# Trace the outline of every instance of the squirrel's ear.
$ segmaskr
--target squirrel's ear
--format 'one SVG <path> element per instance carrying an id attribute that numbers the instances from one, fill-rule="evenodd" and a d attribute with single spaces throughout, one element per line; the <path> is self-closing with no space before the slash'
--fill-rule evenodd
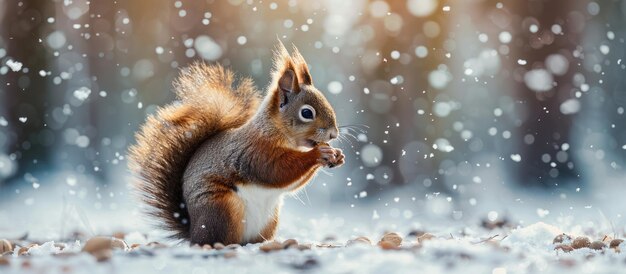
<path id="1" fill-rule="evenodd" d="M 312 85 L 312 80 L 307 63 L 306 62 L 294 44 L 293 47 L 293 59 L 295 63 L 296 69 L 298 73 L 298 80 L 299 78 L 301 84 Z"/>
<path id="2" fill-rule="evenodd" d="M 278 82 L 279 90 L 280 88 L 281 92 L 288 93 L 296 92 L 298 91 L 297 78 L 295 73 L 292 69 L 288 69 L 283 72 L 283 73 Z"/>

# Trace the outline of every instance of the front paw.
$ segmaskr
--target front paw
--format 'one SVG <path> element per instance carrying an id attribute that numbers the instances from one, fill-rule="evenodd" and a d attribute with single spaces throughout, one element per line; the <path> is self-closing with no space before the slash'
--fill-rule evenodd
<path id="1" fill-rule="evenodd" d="M 320 154 L 320 158 L 317 160 L 323 165 L 332 168 L 340 166 L 345 163 L 345 157 L 341 149 L 335 148 L 328 146 L 322 146 L 318 147 Z"/>

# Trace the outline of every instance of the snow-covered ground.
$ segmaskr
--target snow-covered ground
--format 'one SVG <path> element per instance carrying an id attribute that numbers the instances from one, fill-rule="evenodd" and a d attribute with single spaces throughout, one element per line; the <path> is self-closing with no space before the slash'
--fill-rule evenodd
<path id="1" fill-rule="evenodd" d="M 554 237 L 562 233 L 577 236 L 587 236 L 593 241 L 605 237 L 624 238 L 625 224 L 622 215 L 621 191 L 596 191 L 581 195 L 574 193 L 543 193 L 512 188 L 490 186 L 490 195 L 476 196 L 473 208 L 464 209 L 463 203 L 442 194 L 427 195 L 425 199 L 414 199 L 402 195 L 410 192 L 409 186 L 396 189 L 368 202 L 326 202 L 313 185 L 308 193 L 286 199 L 277 240 L 295 239 L 304 244 L 312 244 L 312 249 L 302 251 L 291 249 L 268 253 L 259 251 L 260 244 L 249 245 L 233 250 L 224 251 L 193 249 L 186 244 L 166 240 L 163 233 L 147 223 L 128 189 L 122 184 L 111 186 L 99 186 L 89 183 L 89 179 L 66 174 L 56 174 L 50 180 L 65 180 L 66 184 L 42 184 L 36 188 L 20 188 L 14 193 L 0 193 L 0 238 L 16 239 L 28 231 L 28 240 L 21 243 L 38 242 L 40 246 L 31 248 L 28 256 L 8 256 L 10 266 L 0 266 L 0 273 L 275 273 L 307 272 L 312 273 L 557 273 L 617 273 L 626 268 L 626 252 L 620 253 L 608 248 L 600 251 L 584 248 L 567 253 L 555 250 Z M 80 252 L 86 239 L 98 235 L 111 235 L 116 232 L 125 232 L 127 244 L 143 244 L 134 251 L 115 250 L 110 261 L 98 262 L 89 254 Z M 386 232 L 397 232 L 403 239 L 401 250 L 384 250 L 375 245 Z M 67 247 L 62 250 L 54 246 L 76 230 L 84 234 L 78 241 L 66 240 Z M 409 234 L 412 230 L 432 233 L 436 238 L 419 244 L 416 236 Z M 372 245 L 356 245 L 345 247 L 346 242 L 360 236 L 371 238 Z M 481 225 L 481 221 L 498 221 L 509 220 L 503 228 L 487 229 Z M 165 243 L 168 248 L 152 248 L 143 245 L 155 241 Z M 605 183 L 613 189 L 620 189 L 618 178 Z M 320 247 L 319 244 L 334 244 L 336 248 Z M 626 244 L 622 243 L 618 248 L 626 251 Z"/>

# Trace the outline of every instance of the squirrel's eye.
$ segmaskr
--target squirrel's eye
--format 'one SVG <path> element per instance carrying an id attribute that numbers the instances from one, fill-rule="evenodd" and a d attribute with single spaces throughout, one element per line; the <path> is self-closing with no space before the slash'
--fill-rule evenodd
<path id="1" fill-rule="evenodd" d="M 309 105 L 303 105 L 300 109 L 299 116 L 300 120 L 304 122 L 309 122 L 314 120 L 315 116 L 315 109 Z"/>

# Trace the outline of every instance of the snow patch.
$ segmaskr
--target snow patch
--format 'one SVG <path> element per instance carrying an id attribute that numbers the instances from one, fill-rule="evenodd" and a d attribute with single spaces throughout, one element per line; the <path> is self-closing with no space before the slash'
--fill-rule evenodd
<path id="1" fill-rule="evenodd" d="M 553 239 L 558 235 L 563 233 L 560 229 L 556 227 L 542 222 L 538 222 L 529 226 L 513 230 L 511 234 L 507 238 L 502 241 L 502 244 L 508 245 L 524 243 L 531 246 L 536 246 L 551 247 Z"/>

